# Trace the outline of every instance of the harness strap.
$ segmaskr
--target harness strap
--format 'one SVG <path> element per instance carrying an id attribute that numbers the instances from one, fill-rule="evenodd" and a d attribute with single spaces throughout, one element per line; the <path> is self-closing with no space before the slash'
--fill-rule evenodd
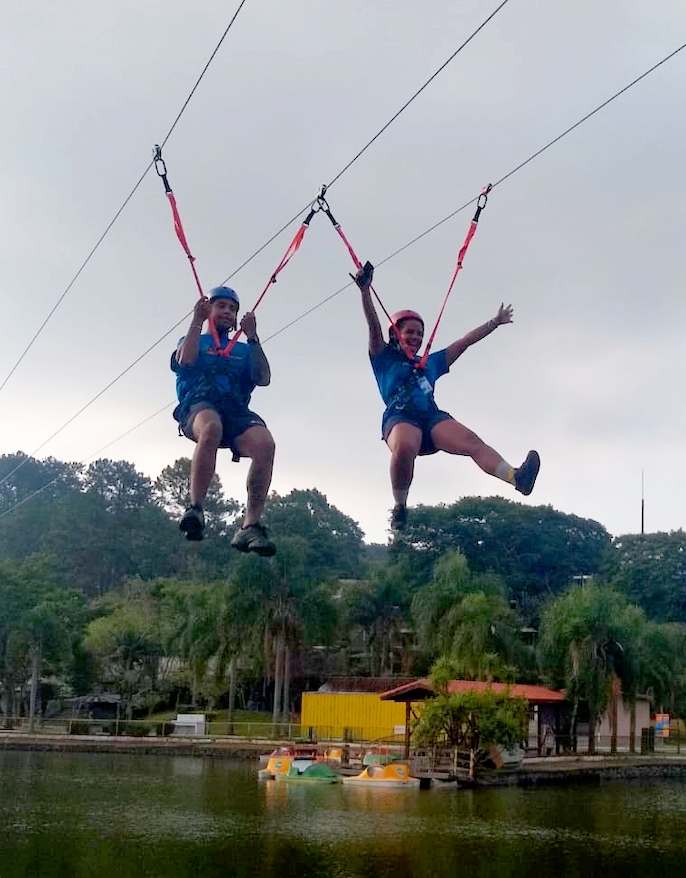
<path id="1" fill-rule="evenodd" d="M 168 180 L 166 165 L 162 157 L 160 145 L 155 145 L 153 152 L 155 169 L 158 175 L 162 180 L 167 197 L 172 211 L 174 230 L 181 245 L 188 258 L 200 298 L 204 298 L 204 293 L 195 265 L 195 259 L 190 249 L 179 213 L 175 197 Z M 216 347 L 220 346 L 219 336 L 211 318 L 207 321 Z"/>
<path id="2" fill-rule="evenodd" d="M 348 251 L 358 272 L 363 266 L 361 262 L 338 222 L 336 221 L 324 196 L 327 187 L 324 185 L 317 200 L 321 210 L 326 214 Z M 414 363 L 414 355 L 410 349 L 406 346 L 394 321 L 378 295 L 373 285 L 370 284 L 370 289 L 383 312 L 389 322 L 392 332 L 395 336 L 401 349 L 410 360 Z"/>
<path id="3" fill-rule="evenodd" d="M 312 219 L 319 208 L 315 206 L 316 202 L 312 205 L 309 213 L 302 223 L 277 267 L 270 277 L 268 281 L 251 310 L 254 312 L 260 304 L 271 285 L 277 283 L 277 278 L 280 273 L 299 249 Z M 218 348 L 217 353 L 223 356 L 229 356 L 239 338 L 243 331 L 239 328 L 223 349 Z"/>
<path id="4" fill-rule="evenodd" d="M 427 343 L 426 348 L 418 364 L 418 368 L 424 368 L 430 352 L 437 331 L 449 298 L 459 273 L 463 266 L 463 261 L 470 243 L 476 232 L 478 223 L 482 210 L 486 207 L 488 195 L 492 188 L 492 184 L 488 184 L 482 191 L 477 200 L 477 207 L 466 236 L 462 246 L 458 254 L 456 267 L 441 307 L 434 327 Z"/>

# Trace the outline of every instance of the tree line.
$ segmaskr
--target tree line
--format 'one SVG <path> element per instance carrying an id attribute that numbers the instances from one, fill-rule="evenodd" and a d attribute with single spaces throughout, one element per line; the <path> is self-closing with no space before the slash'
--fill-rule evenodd
<path id="1" fill-rule="evenodd" d="M 612 538 L 601 524 L 546 507 L 527 506 L 497 498 L 466 498 L 449 506 L 417 507 L 402 539 L 385 546 L 364 544 L 361 528 L 313 488 L 270 497 L 264 518 L 277 540 L 278 555 L 270 561 L 231 553 L 228 545 L 242 510 L 215 478 L 207 502 L 208 539 L 193 547 L 180 538 L 176 522 L 188 502 L 188 458 L 167 467 L 153 483 L 126 461 L 98 460 L 86 467 L 49 459 L 40 461 L 20 453 L 0 457 L 0 707 L 7 725 L 23 710 L 32 722 L 51 694 L 78 695 L 98 688 L 116 690 L 129 717 L 180 701 L 206 707 L 267 706 L 277 721 L 297 706 L 297 693 L 334 675 L 424 675 L 442 658 L 468 679 L 538 682 L 566 686 L 578 718 L 581 708 L 598 717 L 620 689 L 629 701 L 648 691 L 656 705 L 682 714 L 683 641 L 686 606 L 683 532 Z"/>

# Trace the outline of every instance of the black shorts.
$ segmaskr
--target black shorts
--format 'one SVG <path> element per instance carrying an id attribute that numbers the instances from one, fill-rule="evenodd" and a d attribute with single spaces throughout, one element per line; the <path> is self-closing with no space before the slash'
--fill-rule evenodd
<path id="1" fill-rule="evenodd" d="M 253 426 L 261 426 L 266 427 L 264 420 L 258 415 L 247 409 L 240 409 L 233 411 L 222 411 L 211 403 L 199 401 L 191 406 L 185 419 L 179 426 L 180 431 L 188 438 L 194 440 L 192 428 L 195 415 L 204 410 L 213 410 L 218 414 L 222 423 L 223 433 L 219 448 L 230 448 L 236 458 L 238 453 L 235 447 L 235 440 L 248 429 Z"/>
<path id="2" fill-rule="evenodd" d="M 399 412 L 393 412 L 384 417 L 382 425 L 382 438 L 386 442 L 392 429 L 399 423 L 409 423 L 422 431 L 422 440 L 419 455 L 423 456 L 436 453 L 438 450 L 434 445 L 431 435 L 431 431 L 436 424 L 446 420 L 455 420 L 449 413 L 439 410 L 435 410 L 424 415 L 410 414 Z"/>

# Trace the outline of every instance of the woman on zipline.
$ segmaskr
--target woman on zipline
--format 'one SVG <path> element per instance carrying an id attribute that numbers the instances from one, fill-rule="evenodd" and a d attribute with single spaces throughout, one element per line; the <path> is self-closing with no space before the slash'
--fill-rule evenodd
<path id="1" fill-rule="evenodd" d="M 361 292 L 362 304 L 369 331 L 369 352 L 372 368 L 386 408 L 382 421 L 382 436 L 391 451 L 390 477 L 394 501 L 391 523 L 392 530 L 402 530 L 407 520 L 407 497 L 413 477 L 415 457 L 440 451 L 471 457 L 483 471 L 513 485 L 521 494 L 530 495 L 541 465 L 538 452 L 531 450 L 520 468 L 515 469 L 474 433 L 436 405 L 434 398 L 434 384 L 469 347 L 489 335 L 500 325 L 512 322 L 512 306 L 501 304 L 495 317 L 473 330 L 444 349 L 430 354 L 423 369 L 415 368 L 420 359 L 418 354 L 424 335 L 424 323 L 420 314 L 406 309 L 392 315 L 388 344 L 384 340 L 381 325 L 370 294 L 372 272 L 360 269 L 354 278 Z"/>

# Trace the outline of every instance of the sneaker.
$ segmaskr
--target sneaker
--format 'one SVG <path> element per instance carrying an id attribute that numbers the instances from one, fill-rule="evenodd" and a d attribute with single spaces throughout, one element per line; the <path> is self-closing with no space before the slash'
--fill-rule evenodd
<path id="1" fill-rule="evenodd" d="M 254 552 L 263 557 L 272 556 L 276 553 L 276 546 L 268 537 L 266 528 L 261 524 L 256 524 L 244 528 L 240 528 L 235 534 L 231 542 L 231 546 L 241 552 Z"/>
<path id="2" fill-rule="evenodd" d="M 205 527 L 205 520 L 203 511 L 200 506 L 191 506 L 185 512 L 179 524 L 180 530 L 185 533 L 187 539 L 191 541 L 199 541 L 203 539 L 203 531 Z"/>
<path id="3" fill-rule="evenodd" d="M 407 507 L 403 504 L 398 503 L 393 507 L 390 526 L 391 530 L 398 531 L 404 529 L 407 519 Z"/>
<path id="4" fill-rule="evenodd" d="M 515 470 L 515 484 L 516 490 L 525 495 L 529 495 L 532 491 L 540 468 L 540 458 L 538 454 L 535 450 L 530 450 L 523 464 L 519 468 Z"/>

